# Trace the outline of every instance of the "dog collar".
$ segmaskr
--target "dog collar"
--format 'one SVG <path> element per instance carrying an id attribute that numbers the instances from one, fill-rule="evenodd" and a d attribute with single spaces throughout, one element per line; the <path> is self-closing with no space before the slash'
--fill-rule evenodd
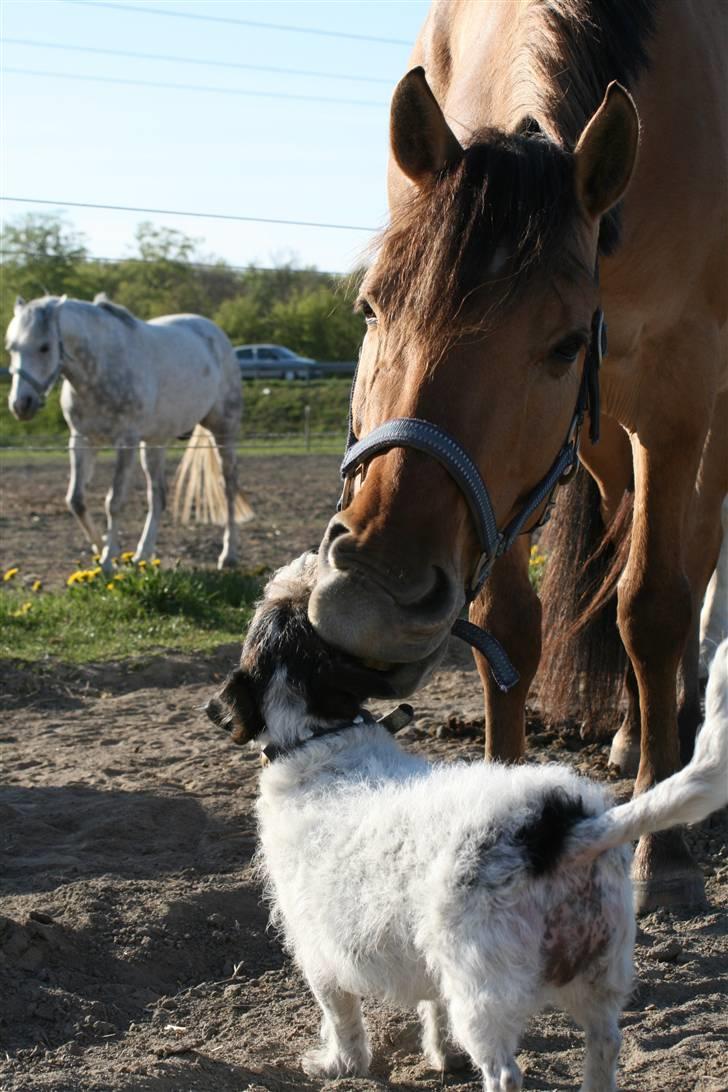
<path id="1" fill-rule="evenodd" d="M 353 720 L 331 726 L 315 732 L 310 736 L 286 746 L 281 746 L 271 743 L 262 748 L 261 754 L 265 764 L 271 763 L 277 759 L 288 756 L 309 744 L 331 735 L 339 733 L 348 729 L 368 724 L 380 724 L 391 734 L 395 734 L 407 725 L 413 719 L 414 713 L 412 706 L 403 703 L 396 707 L 388 713 L 379 718 L 375 718 L 368 710 L 362 710 Z"/>

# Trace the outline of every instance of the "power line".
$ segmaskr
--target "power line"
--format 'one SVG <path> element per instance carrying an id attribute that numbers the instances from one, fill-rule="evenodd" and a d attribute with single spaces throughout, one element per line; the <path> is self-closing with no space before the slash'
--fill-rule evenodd
<path id="1" fill-rule="evenodd" d="M 351 277 L 351 273 L 336 271 L 280 266 L 231 265 L 223 259 L 217 262 L 204 262 L 178 258 L 146 258 L 134 256 L 123 256 L 111 257 L 86 254 L 74 259 L 74 263 L 81 262 L 87 264 L 117 264 L 128 263 L 158 265 L 159 261 L 169 261 L 175 265 L 198 269 L 209 269 L 218 271 L 222 274 L 255 272 L 266 273 L 275 273 L 286 271 L 296 274 L 311 274 L 319 276 L 345 279 Z M 0 249 L 0 260 L 10 258 L 38 259 L 38 254 L 26 252 L 21 255 L 18 252 Z"/>
<path id="2" fill-rule="evenodd" d="M 176 210 L 61 200 L 52 200 L 0 195 L 0 200 L 15 203 L 114 211 L 196 218 L 237 222 L 249 222 L 274 224 L 286 226 L 299 226 L 323 229 L 331 229 L 357 231 L 371 233 L 378 229 L 372 227 L 357 225 L 329 223 L 251 216 L 183 210 Z"/>
<path id="3" fill-rule="evenodd" d="M 258 65 L 241 62 L 230 62 L 213 59 L 202 59 L 194 57 L 112 49 L 74 44 L 42 41 L 21 38 L 5 37 L 0 39 L 0 43 L 84 53 L 89 54 L 180 63 L 193 65 L 228 69 L 245 70 L 282 75 L 289 75 L 382 84 L 391 87 L 396 81 L 383 78 L 347 73 L 336 73 L 313 70 Z"/>
<path id="4" fill-rule="evenodd" d="M 79 6 L 100 8 L 145 15 L 153 15 L 222 24 L 254 27 L 260 29 L 298 33 L 326 37 L 409 47 L 413 44 L 409 40 L 337 31 L 286 24 L 278 24 L 224 16 L 216 16 L 151 7 L 147 4 L 140 6 L 125 3 L 107 2 L 103 0 L 65 0 Z"/>
<path id="5" fill-rule="evenodd" d="M 92 82 L 125 86 L 133 86 L 167 90 L 177 90 L 251 97 L 335 105 L 386 108 L 387 104 L 383 102 L 370 100 L 351 100 L 322 96 L 302 95 L 290 93 L 231 88 L 207 85 L 199 85 L 130 79 L 125 78 L 85 75 L 33 69 L 10 67 L 5 66 L 3 70 L 6 74 L 28 75 L 85 82 Z"/>

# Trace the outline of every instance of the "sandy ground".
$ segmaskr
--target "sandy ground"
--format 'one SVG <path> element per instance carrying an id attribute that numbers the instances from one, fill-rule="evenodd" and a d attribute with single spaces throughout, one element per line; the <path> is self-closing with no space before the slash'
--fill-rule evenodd
<path id="1" fill-rule="evenodd" d="M 267 924 L 250 865 L 256 839 L 252 814 L 258 771 L 256 756 L 233 748 L 210 727 L 199 709 L 237 655 L 233 645 L 205 659 L 177 654 L 81 668 L 0 663 L 2 779 L 0 794 L 0 1087 L 5 1090 L 207 1092 L 315 1089 L 334 1091 L 477 1089 L 474 1074 L 444 1077 L 427 1069 L 419 1054 L 414 1014 L 367 1003 L 366 1012 L 375 1051 L 370 1079 L 312 1082 L 299 1070 L 298 1057 L 317 1035 L 316 1005 Z M 725 1017 L 728 886 L 728 817 L 722 813 L 688 835 L 705 873 L 710 910 L 697 916 L 661 911 L 640 919 L 635 990 L 624 1016 L 620 1079 L 621 1092 L 724 1092 L 728 1087 L 728 1034 Z M 335 458 L 247 460 L 246 479 L 260 516 L 247 533 L 246 562 L 273 565 L 316 541 L 336 495 Z M 65 467 L 34 464 L 30 469 L 5 466 L 3 473 L 2 556 L 53 583 L 75 567 L 81 542 L 62 506 Z M 480 759 L 482 728 L 478 680 L 467 651 L 456 647 L 441 673 L 416 697 L 417 721 L 403 733 L 403 744 L 444 761 Z M 529 1025 L 519 1057 L 529 1091 L 578 1089 L 583 1036 L 564 1015 L 548 1012 Z M 575 730 L 544 730 L 534 713 L 529 736 L 530 761 L 562 760 L 609 781 L 606 743 L 583 744 Z M 166 529 L 161 553 L 209 563 L 218 550 L 213 533 Z M 630 792 L 629 782 L 614 781 L 618 796 Z M 98 504 L 103 477 L 92 498 Z"/>

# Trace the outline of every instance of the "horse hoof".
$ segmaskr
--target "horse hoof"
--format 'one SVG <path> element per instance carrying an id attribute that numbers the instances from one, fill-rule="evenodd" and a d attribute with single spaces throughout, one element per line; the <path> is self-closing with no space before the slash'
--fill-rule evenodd
<path id="1" fill-rule="evenodd" d="M 233 569 L 238 568 L 238 558 L 231 556 L 227 556 L 221 555 L 218 560 L 217 567 L 219 571 Z"/>
<path id="2" fill-rule="evenodd" d="M 613 739 L 608 759 L 609 765 L 618 769 L 622 777 L 633 778 L 637 776 L 640 759 L 640 745 L 623 727 L 618 730 Z"/>
<path id="3" fill-rule="evenodd" d="M 682 834 L 678 829 L 644 837 L 638 843 L 633 866 L 634 909 L 637 914 L 644 914 L 659 908 L 679 908 L 696 911 L 703 910 L 707 907 L 703 876 L 687 848 Z"/>

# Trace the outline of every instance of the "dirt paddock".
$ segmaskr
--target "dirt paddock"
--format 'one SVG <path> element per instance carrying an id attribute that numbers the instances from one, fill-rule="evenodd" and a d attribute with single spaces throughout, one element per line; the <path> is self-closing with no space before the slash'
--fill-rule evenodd
<path id="1" fill-rule="evenodd" d="M 255 843 L 253 812 L 258 766 L 256 756 L 232 748 L 208 723 L 199 709 L 238 652 L 233 645 L 205 658 L 172 653 L 90 666 L 0 664 L 2 775 L 0 795 L 0 1087 L 4 1091 L 252 1092 L 319 1089 L 328 1092 L 475 1090 L 480 1084 L 473 1073 L 444 1077 L 427 1069 L 419 1053 L 414 1014 L 369 1003 L 364 1007 L 375 1051 L 372 1074 L 367 1080 L 311 1081 L 300 1071 L 298 1057 L 317 1035 L 318 1016 L 314 1003 L 267 923 L 251 864 Z M 705 874 L 710 909 L 698 916 L 662 911 L 640 919 L 635 990 L 624 1015 L 620 1079 L 621 1092 L 724 1092 L 728 1087 L 728 1033 L 726 1029 L 726 923 L 728 903 L 728 819 L 723 812 L 688 834 Z M 316 542 L 336 500 L 336 459 L 328 457 L 245 459 L 244 479 L 259 517 L 244 533 L 244 563 L 275 565 Z M 2 560 L 51 583 L 61 582 L 84 554 L 81 540 L 62 503 L 67 468 L 60 462 L 2 466 Z M 418 720 L 404 732 L 404 745 L 444 761 L 480 759 L 482 727 L 478 679 L 467 651 L 455 647 L 441 673 L 414 699 Z M 550 1011 L 529 1024 L 519 1057 L 529 1091 L 573 1090 L 579 1086 L 584 1037 L 566 1017 Z M 568 762 L 598 778 L 609 779 L 606 742 L 584 745 L 575 729 L 545 730 L 534 711 L 529 731 L 529 760 Z M 213 562 L 218 547 L 214 530 L 177 530 L 165 525 L 159 555 L 201 564 Z M 90 501 L 99 511 L 108 469 L 103 465 Z M 126 526 L 138 531 L 142 510 L 137 498 Z M 613 781 L 618 796 L 630 792 L 629 782 Z"/>

